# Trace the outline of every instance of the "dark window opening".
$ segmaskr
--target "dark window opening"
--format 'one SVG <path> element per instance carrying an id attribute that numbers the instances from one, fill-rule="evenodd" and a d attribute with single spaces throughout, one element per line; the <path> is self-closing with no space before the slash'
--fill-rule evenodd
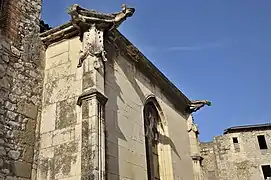
<path id="1" fill-rule="evenodd" d="M 268 149 L 267 146 L 266 142 L 265 137 L 264 135 L 261 135 L 257 136 L 260 149 Z"/>
<path id="2" fill-rule="evenodd" d="M 4 12 L 5 4 L 6 3 L 5 0 L 0 0 L 0 28 L 3 27 L 4 16 Z"/>
<path id="3" fill-rule="evenodd" d="M 262 166 L 262 170 L 264 177 L 265 180 L 268 178 L 266 177 L 271 177 L 271 169 L 270 165 L 262 165 L 261 168 Z"/>
<path id="4" fill-rule="evenodd" d="M 5 0 L 0 0 L 0 11 L 3 9 L 4 1 Z"/>
<path id="5" fill-rule="evenodd" d="M 146 152 L 147 168 L 148 180 L 160 180 L 159 171 L 159 165 L 158 150 L 157 146 L 158 140 L 159 133 L 158 135 L 157 124 L 160 121 L 158 113 L 153 103 L 148 103 L 144 108 L 144 120 L 145 138 Z"/>
<path id="6" fill-rule="evenodd" d="M 233 137 L 233 143 L 238 143 L 238 138 L 237 137 Z"/>
<path id="7" fill-rule="evenodd" d="M 240 148 L 239 144 L 238 139 L 237 137 L 233 137 L 232 139 L 233 141 L 234 149 L 236 153 L 239 152 L 240 152 Z"/>

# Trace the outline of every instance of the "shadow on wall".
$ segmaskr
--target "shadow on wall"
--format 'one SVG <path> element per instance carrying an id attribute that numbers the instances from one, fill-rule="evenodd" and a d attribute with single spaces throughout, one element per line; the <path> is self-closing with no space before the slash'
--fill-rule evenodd
<path id="1" fill-rule="evenodd" d="M 105 107 L 105 117 L 106 139 L 106 161 L 107 179 L 113 179 L 118 180 L 120 179 L 119 172 L 119 140 L 123 141 L 127 141 L 119 126 L 118 125 L 118 104 L 117 102 L 119 98 L 123 103 L 125 101 L 124 100 L 121 95 L 122 94 L 121 89 L 117 83 L 114 69 L 114 62 L 113 57 L 115 56 L 113 52 L 115 52 L 113 50 L 109 49 L 107 51 L 108 56 L 108 60 L 105 64 L 105 93 L 108 97 L 108 100 Z"/>
<path id="2" fill-rule="evenodd" d="M 134 70 L 131 72 L 125 63 L 127 62 L 116 61 L 118 62 L 116 62 L 121 69 L 124 73 L 126 77 L 129 81 L 133 87 L 140 99 L 142 105 L 143 107 L 146 101 L 147 95 L 145 95 L 138 84 L 135 78 L 139 75 L 137 74 L 136 73 L 137 70 L 133 69 L 138 67 L 131 63 L 132 68 L 129 68 Z M 181 159 L 181 158 L 173 141 L 168 137 L 164 135 L 160 134 L 159 133 L 159 137 L 160 137 L 162 141 L 159 143 L 162 143 L 164 145 L 170 145 L 171 149 L 175 152 L 177 156 Z M 141 81 L 141 83 L 145 85 L 152 93 L 155 93 L 155 86 L 151 81 L 147 81 L 151 84 L 150 85 L 145 82 L 143 82 Z M 157 107 L 156 106 L 157 111 L 162 111 L 162 109 L 160 109 Z M 141 123 L 144 124 L 144 120 L 142 117 Z M 136 79 L 139 80 L 140 81 L 141 79 L 141 78 Z M 162 119 L 166 117 L 160 117 Z M 173 108 L 172 105 L 171 107 Z M 163 111 L 162 113 L 164 113 Z"/>
<path id="3" fill-rule="evenodd" d="M 120 174 L 119 166 L 120 160 L 119 153 L 119 145 L 121 145 L 123 141 L 127 141 L 126 137 L 121 130 L 118 124 L 119 119 L 118 114 L 119 107 L 118 106 L 118 99 L 124 103 L 124 99 L 122 96 L 123 93 L 117 81 L 115 71 L 116 67 L 114 66 L 117 65 L 124 73 L 127 79 L 130 83 L 137 94 L 140 100 L 141 106 L 145 103 L 146 97 L 136 80 L 136 72 L 135 67 L 131 62 L 131 68 L 127 68 L 127 62 L 123 60 L 117 60 L 117 50 L 112 47 L 113 46 L 108 44 L 104 47 L 106 48 L 108 60 L 105 64 L 105 75 L 106 79 L 105 86 L 105 93 L 108 97 L 108 99 L 105 110 L 106 119 L 105 123 L 106 129 L 106 158 L 107 164 L 106 166 L 108 179 L 120 179 L 119 173 Z M 161 135 L 162 143 L 165 145 L 169 145 L 176 155 L 181 159 L 173 142 L 168 136 Z M 147 86 L 153 93 L 154 90 L 154 85 L 146 84 L 146 82 L 140 82 Z M 143 118 L 140 121 L 143 126 L 144 122 Z"/>

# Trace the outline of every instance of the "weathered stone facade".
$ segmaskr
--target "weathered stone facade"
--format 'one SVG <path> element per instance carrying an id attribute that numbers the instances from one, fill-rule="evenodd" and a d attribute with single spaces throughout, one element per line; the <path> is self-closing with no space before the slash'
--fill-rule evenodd
<path id="1" fill-rule="evenodd" d="M 239 127 L 235 127 L 225 131 L 224 135 L 219 136 L 215 137 L 213 142 L 201 143 L 201 154 L 203 158 L 202 164 L 203 172 L 204 170 L 205 179 L 210 180 L 263 180 L 264 178 L 262 169 L 261 165 L 271 165 L 271 125 L 265 125 L 245 126 Z M 259 135 L 264 135 L 267 146 L 267 149 L 260 149 L 259 143 L 257 137 Z"/>
<path id="2" fill-rule="evenodd" d="M 206 101 L 191 101 L 184 95 L 135 47 L 116 29 L 125 20 L 133 15 L 135 9 L 122 6 L 122 11 L 112 14 L 104 14 L 82 8 L 77 5 L 73 5 L 69 12 L 72 18 L 71 22 L 50 30 L 43 23 L 40 35 L 39 20 L 41 5 L 41 0 L 6 0 L 1 2 L 0 78 L 0 179 L 11 180 L 43 180 L 53 179 L 62 180 L 117 179 L 136 180 L 153 179 L 152 174 L 164 180 L 191 180 L 202 172 L 193 173 L 199 169 L 199 161 L 195 159 L 194 154 L 199 156 L 198 149 L 194 151 L 198 144 L 196 132 L 188 130 L 189 122 L 193 123 L 191 114 L 210 102 Z M 147 168 L 147 160 L 150 155 L 146 153 L 146 121 L 143 115 L 143 110 L 146 104 L 151 103 L 158 113 L 155 127 L 149 124 L 156 132 L 156 152 L 157 159 L 153 160 L 154 166 Z"/>
<path id="3" fill-rule="evenodd" d="M 1 9 L 0 45 L 0 152 L 0 179 L 31 179 L 31 174 L 35 174 L 36 164 L 34 158 L 35 150 L 37 146 L 36 128 L 38 128 L 38 122 L 40 118 L 41 110 L 41 104 L 43 76 L 41 54 L 42 44 L 39 37 L 39 22 L 41 7 L 41 0 L 3 0 L 1 5 Z"/>

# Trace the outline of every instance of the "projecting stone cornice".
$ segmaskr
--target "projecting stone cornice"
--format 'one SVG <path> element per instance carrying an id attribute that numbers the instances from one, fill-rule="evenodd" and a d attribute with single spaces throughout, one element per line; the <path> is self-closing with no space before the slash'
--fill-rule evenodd
<path id="1" fill-rule="evenodd" d="M 80 31 L 85 31 L 90 28 L 93 23 L 96 24 L 97 29 L 98 28 L 102 28 L 106 30 L 111 30 L 118 27 L 121 23 L 127 19 L 127 17 L 131 17 L 134 14 L 135 10 L 134 8 L 129 8 L 124 4 L 122 5 L 122 9 L 120 12 L 109 14 L 101 13 L 93 10 L 89 10 L 81 7 L 77 4 L 73 4 L 69 9 L 67 13 L 71 15 L 71 21 L 74 27 L 75 27 Z"/>
<path id="2" fill-rule="evenodd" d="M 147 59 L 131 42 L 116 29 L 124 19 L 128 17 L 132 14 L 125 15 L 122 19 L 117 21 L 116 18 L 118 16 L 99 13 L 95 11 L 90 11 L 82 9 L 78 11 L 84 16 L 82 17 L 93 17 L 103 19 L 106 21 L 102 20 L 96 21 L 96 19 L 89 19 L 85 21 L 89 23 L 92 22 L 96 22 L 96 28 L 105 28 L 108 30 L 104 32 L 104 39 L 105 43 L 112 44 L 116 49 L 118 51 L 129 60 L 135 64 L 136 68 L 140 70 L 152 83 L 160 88 L 162 92 L 172 104 L 174 108 L 180 112 L 184 115 L 188 117 L 189 113 L 199 108 L 193 108 L 197 103 L 190 101 L 173 83 L 168 80 L 166 76 Z M 45 46 L 61 41 L 65 39 L 69 39 L 80 35 L 80 28 L 74 26 L 72 22 L 67 23 L 49 30 L 45 32 L 40 34 L 41 39 Z M 85 20 L 81 20 L 83 19 L 74 22 L 80 22 Z M 186 110 L 189 109 L 189 111 Z"/>

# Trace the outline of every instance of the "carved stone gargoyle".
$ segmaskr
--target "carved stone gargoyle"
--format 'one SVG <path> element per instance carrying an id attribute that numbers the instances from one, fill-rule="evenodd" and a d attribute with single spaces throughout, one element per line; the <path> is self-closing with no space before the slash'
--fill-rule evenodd
<path id="1" fill-rule="evenodd" d="M 197 124 L 196 124 L 193 122 L 188 124 L 188 129 L 187 130 L 188 132 L 192 131 L 197 134 L 199 134 L 199 130 Z"/>
<path id="2" fill-rule="evenodd" d="M 191 113 L 198 111 L 200 109 L 206 105 L 209 106 L 211 106 L 211 102 L 207 100 L 194 100 L 193 102 L 192 100 L 188 108 L 188 112 Z"/>
<path id="3" fill-rule="evenodd" d="M 127 19 L 127 17 L 130 17 L 134 14 L 135 10 L 134 8 L 128 8 L 124 3 L 122 6 L 122 10 L 119 12 L 110 14 L 100 13 L 96 11 L 92 10 L 89 10 L 81 7 L 77 4 L 73 4 L 68 10 L 68 14 L 72 15 L 71 16 L 71 22 L 73 26 L 77 28 L 79 32 L 80 40 L 83 41 L 84 39 L 84 32 L 86 32 L 90 29 L 95 26 L 96 29 L 99 29 L 105 32 L 117 28 L 121 23 Z M 104 50 L 103 45 L 97 45 L 101 47 L 94 47 L 99 43 L 95 43 L 97 44 L 91 42 L 87 43 L 92 47 L 83 47 L 80 54 L 78 67 L 80 67 L 81 66 L 83 61 L 88 55 L 99 56 L 105 61 L 106 60 L 105 55 L 106 54 Z M 92 52 L 93 49 L 99 49 L 99 51 Z"/>

